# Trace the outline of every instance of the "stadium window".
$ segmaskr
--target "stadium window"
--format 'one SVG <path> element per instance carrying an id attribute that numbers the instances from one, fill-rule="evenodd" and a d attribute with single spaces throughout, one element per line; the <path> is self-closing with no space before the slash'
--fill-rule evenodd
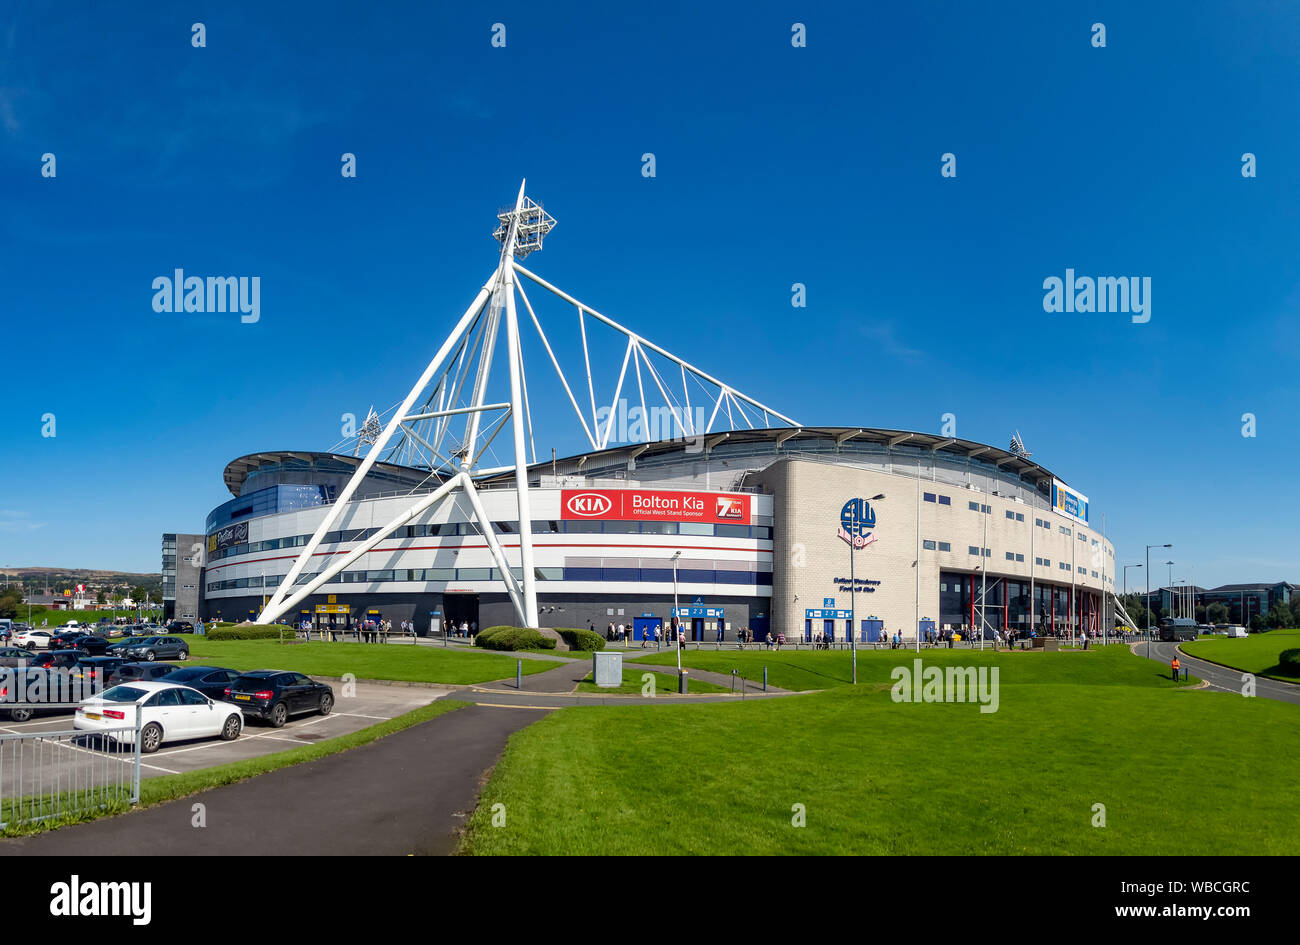
<path id="1" fill-rule="evenodd" d="M 1005 510 L 1005 517 L 1010 520 L 1014 520 L 1015 514 L 1012 510 Z"/>
<path id="2" fill-rule="evenodd" d="M 936 494 L 934 493 L 927 492 L 923 494 L 923 499 L 925 502 L 936 503 Z"/>
<path id="3" fill-rule="evenodd" d="M 972 501 L 968 502 L 968 509 L 972 511 L 979 511 L 979 503 Z"/>
<path id="4" fill-rule="evenodd" d="M 1023 554 L 1015 554 L 1015 560 L 1018 562 L 1023 563 L 1025 559 Z"/>
<path id="5" fill-rule="evenodd" d="M 949 496 L 943 495 L 938 495 L 938 504 L 945 505 L 951 505 L 951 501 Z"/>
<path id="6" fill-rule="evenodd" d="M 968 546 L 968 555 L 979 555 L 979 548 L 976 546 Z"/>
<path id="7" fill-rule="evenodd" d="M 1024 523 L 1025 519 L 1023 513 L 1015 513 L 1015 521 Z"/>
<path id="8" fill-rule="evenodd" d="M 933 540 L 923 540 L 922 544 L 925 550 L 936 550 L 936 542 Z"/>
<path id="9" fill-rule="evenodd" d="M 981 505 L 980 510 L 985 514 L 991 514 L 991 506 L 987 505 Z"/>
<path id="10" fill-rule="evenodd" d="M 945 552 L 951 552 L 951 546 L 949 542 L 939 542 L 938 545 L 939 550 Z"/>
<path id="11" fill-rule="evenodd" d="M 1014 552 L 1005 552 L 1005 559 L 1009 561 L 1014 561 Z"/>
<path id="12" fill-rule="evenodd" d="M 991 549 L 987 548 L 983 548 L 983 557 L 991 557 Z"/>

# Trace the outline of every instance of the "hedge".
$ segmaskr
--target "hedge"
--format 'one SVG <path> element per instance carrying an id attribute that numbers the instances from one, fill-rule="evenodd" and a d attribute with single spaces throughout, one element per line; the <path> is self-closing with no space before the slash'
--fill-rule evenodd
<path id="1" fill-rule="evenodd" d="M 280 639 L 283 632 L 290 640 L 296 635 L 292 628 L 277 625 L 275 626 L 237 626 L 212 629 L 206 632 L 205 636 L 207 640 L 218 641 Z"/>
<path id="2" fill-rule="evenodd" d="M 573 628 L 555 628 L 556 632 L 562 637 L 572 650 L 587 651 L 593 651 L 605 649 L 606 641 L 600 634 L 585 629 Z"/>
<path id="3" fill-rule="evenodd" d="M 544 636 L 535 629 L 504 626 L 485 628 L 477 634 L 474 641 L 475 646 L 496 650 L 551 649 L 555 648 L 555 639 Z"/>
<path id="4" fill-rule="evenodd" d="M 1281 652 L 1279 656 L 1279 665 L 1282 672 L 1288 675 L 1295 675 L 1300 676 L 1300 649 L 1293 648 Z"/>

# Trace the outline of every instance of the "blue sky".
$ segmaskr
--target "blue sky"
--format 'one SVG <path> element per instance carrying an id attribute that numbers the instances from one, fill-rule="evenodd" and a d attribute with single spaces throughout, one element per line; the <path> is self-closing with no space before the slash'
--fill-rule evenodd
<path id="1" fill-rule="evenodd" d="M 191 3 L 143 7 L 17 2 L 0 14 L 0 250 L 6 398 L 0 449 L 0 563 L 157 570 L 160 532 L 200 530 L 206 511 L 228 498 L 220 473 L 231 458 L 260 449 L 327 449 L 339 440 L 339 415 L 398 402 L 495 263 L 494 215 L 525 178 L 560 224 L 530 268 L 636 330 L 808 425 L 861 425 L 938 431 L 943 413 L 956 413 L 958 436 L 1003 445 L 1017 428 L 1036 458 L 1089 496 L 1125 563 L 1141 561 L 1145 542 L 1173 542 L 1174 576 L 1202 583 L 1300 578 L 1289 498 L 1296 484 L 1300 173 L 1300 8 L 1284 3 L 1009 3 L 640 5 L 501 3 L 492 6 Z M 154 313 L 151 280 L 178 267 L 190 274 L 260 276 L 262 318 L 251 326 L 228 314 Z M 1043 312 L 1043 279 L 1066 272 L 1151 277 L 1151 321 L 1134 325 L 1126 314 Z M 563 412 L 538 426 L 538 453 L 580 451 L 578 430 Z M 357 179 L 339 175 L 341 153 L 357 154 Z M 792 283 L 807 285 L 808 308 L 790 308 Z M 791 48 L 793 22 L 807 24 L 807 48 Z M 942 153 L 956 154 L 957 178 L 940 177 Z M 1258 177 L 1242 178 L 1242 152 L 1256 154 Z M 206 24 L 207 47 L 191 47 L 191 23 Z M 642 153 L 656 154 L 657 177 L 641 177 Z M 491 47 L 492 23 L 506 24 L 506 48 Z M 1090 25 L 1106 24 L 1106 48 L 1092 47 Z M 57 178 L 39 174 L 45 152 L 56 154 Z M 1242 437 L 1242 414 L 1256 415 L 1257 436 Z M 41 437 L 44 414 L 55 414 L 57 436 Z"/>

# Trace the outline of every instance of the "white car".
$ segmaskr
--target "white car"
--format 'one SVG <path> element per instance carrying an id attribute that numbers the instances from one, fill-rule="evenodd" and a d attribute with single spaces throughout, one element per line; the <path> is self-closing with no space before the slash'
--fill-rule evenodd
<path id="1" fill-rule="evenodd" d="M 186 686 L 161 681 L 149 682 L 141 681 L 117 685 L 96 696 L 83 700 L 73 719 L 73 729 L 89 732 L 107 732 L 114 729 L 128 729 L 113 732 L 108 737 L 121 744 L 133 745 L 135 738 L 136 712 L 142 713 L 141 748 L 143 753 L 153 753 L 165 742 L 217 736 L 224 740 L 236 740 L 242 731 L 243 715 L 240 707 L 224 702 L 217 702 Z"/>
<path id="2" fill-rule="evenodd" d="M 41 649 L 48 648 L 50 640 L 54 633 L 48 630 L 28 629 L 14 634 L 11 644 L 29 649 Z"/>
<path id="3" fill-rule="evenodd" d="M 71 619 L 66 622 L 64 626 L 68 628 L 74 629 L 80 626 L 79 622 L 75 619 Z"/>

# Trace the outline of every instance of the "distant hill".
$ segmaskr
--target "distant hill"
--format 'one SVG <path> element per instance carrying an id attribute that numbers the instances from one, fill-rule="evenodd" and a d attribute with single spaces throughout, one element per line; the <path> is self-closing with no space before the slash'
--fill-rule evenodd
<path id="1" fill-rule="evenodd" d="M 144 587 L 155 599 L 161 596 L 162 577 L 160 572 L 147 573 L 125 572 L 101 569 L 43 567 L 18 567 L 2 566 L 0 570 L 0 589 L 5 583 L 22 585 L 30 592 L 45 590 L 47 586 L 56 593 L 83 583 L 89 590 L 129 589 L 138 586 Z"/>

